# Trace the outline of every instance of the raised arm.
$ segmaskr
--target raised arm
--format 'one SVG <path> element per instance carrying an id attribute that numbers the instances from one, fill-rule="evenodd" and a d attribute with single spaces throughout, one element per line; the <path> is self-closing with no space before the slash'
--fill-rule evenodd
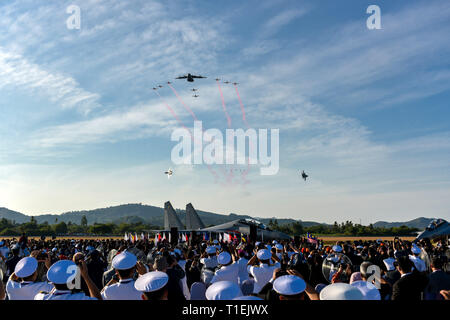
<path id="1" fill-rule="evenodd" d="M 81 263 L 79 266 L 81 275 L 85 281 L 89 290 L 90 296 L 91 297 L 99 299 L 97 300 L 102 300 L 102 297 L 100 292 L 96 285 L 94 283 L 89 276 L 87 267 L 84 261 L 81 261 Z"/>

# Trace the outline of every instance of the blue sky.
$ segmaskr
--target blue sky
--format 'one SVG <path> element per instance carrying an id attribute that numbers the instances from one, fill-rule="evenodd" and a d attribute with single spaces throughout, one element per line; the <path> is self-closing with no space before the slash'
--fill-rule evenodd
<path id="1" fill-rule="evenodd" d="M 327 222 L 351 220 L 365 224 L 379 220 L 396 221 L 413 219 L 419 216 L 450 218 L 450 108 L 450 3 L 439 1 L 225 1 L 93 1 L 21 1 L 2 2 L 0 6 L 0 102 L 0 206 L 30 214 L 56 213 L 136 202 L 160 206 L 169 199 L 176 208 L 192 202 L 196 208 L 226 214 L 231 212 L 263 217 L 286 217 Z M 204 128 L 227 128 L 215 77 L 239 83 L 239 90 L 250 127 L 280 129 L 280 170 L 276 176 L 260 176 L 258 166 L 252 166 L 245 183 L 238 170 L 230 183 L 222 171 L 246 167 L 213 167 L 220 177 L 216 180 L 206 166 L 174 166 L 169 155 L 176 142 L 170 141 L 171 132 L 180 125 L 150 88 L 170 80 L 184 101 L 203 122 Z M 233 87 L 221 84 L 233 128 L 244 128 L 239 102 Z M 192 118 L 170 89 L 166 86 L 158 91 L 187 127 L 193 125 Z M 380 5 L 382 30 L 368 30 L 366 8 L 372 4 Z M 199 73 L 209 77 L 195 82 L 201 97 L 192 99 L 189 83 L 173 78 L 187 72 Z M 66 29 L 67 8 L 72 3 L 81 8 L 81 30 Z M 306 184 L 297 175 L 302 168 L 311 175 Z M 169 181 L 162 172 L 171 166 L 176 174 Z"/>

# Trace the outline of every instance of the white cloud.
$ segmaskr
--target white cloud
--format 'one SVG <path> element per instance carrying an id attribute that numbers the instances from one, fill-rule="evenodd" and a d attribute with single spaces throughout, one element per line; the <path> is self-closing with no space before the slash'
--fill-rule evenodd
<path id="1" fill-rule="evenodd" d="M 98 101 L 100 97 L 98 94 L 92 93 L 85 90 L 80 87 L 76 80 L 69 76 L 58 73 L 52 73 L 45 70 L 38 65 L 31 63 L 26 59 L 18 55 L 9 53 L 0 48 L 0 88 L 12 86 L 15 90 L 20 91 L 25 89 L 31 95 L 36 94 L 38 95 L 45 94 L 50 101 L 60 104 L 63 108 L 76 108 L 85 113 L 89 112 L 91 109 L 99 106 Z"/>

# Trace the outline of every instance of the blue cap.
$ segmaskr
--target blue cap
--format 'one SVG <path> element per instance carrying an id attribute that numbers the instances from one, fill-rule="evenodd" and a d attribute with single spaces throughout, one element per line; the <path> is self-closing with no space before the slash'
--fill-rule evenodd
<path id="1" fill-rule="evenodd" d="M 257 252 L 257 258 L 260 260 L 269 260 L 272 256 L 271 252 L 269 250 L 265 249 L 262 249 Z"/>
<path id="2" fill-rule="evenodd" d="M 217 260 L 219 264 L 224 265 L 225 265 L 231 262 L 231 255 L 227 252 L 223 252 L 219 254 Z"/>
<path id="3" fill-rule="evenodd" d="M 169 277 L 166 273 L 158 271 L 153 271 L 145 274 L 139 277 L 138 278 L 135 282 L 134 287 L 135 285 L 136 290 L 143 292 L 151 292 L 159 290 L 165 286 L 168 282 Z"/>
<path id="4" fill-rule="evenodd" d="M 229 281 L 218 281 L 209 286 L 205 294 L 207 300 L 232 300 L 243 295 L 239 287 L 236 283 Z"/>
<path id="5" fill-rule="evenodd" d="M 297 276 L 293 275 L 285 275 L 275 279 L 273 283 L 273 289 L 278 293 L 282 295 L 295 295 L 299 294 L 305 290 L 306 288 L 306 284 L 304 280 Z"/>
<path id="6" fill-rule="evenodd" d="M 38 266 L 38 261 L 33 257 L 25 257 L 27 258 L 23 258 L 16 264 L 14 272 L 16 276 L 20 278 L 24 278 L 32 275 L 36 270 Z"/>
<path id="7" fill-rule="evenodd" d="M 342 247 L 339 245 L 334 245 L 332 248 L 332 249 L 334 252 L 338 252 L 338 253 L 342 252 Z"/>
<path id="8" fill-rule="evenodd" d="M 415 254 L 420 254 L 421 252 L 421 250 L 418 246 L 414 245 L 413 246 L 411 249 L 412 253 Z"/>
<path id="9" fill-rule="evenodd" d="M 361 291 L 357 288 L 349 284 L 345 283 L 334 283 L 327 286 L 321 290 L 319 295 L 321 300 L 364 300 L 364 296 Z"/>
<path id="10" fill-rule="evenodd" d="M 73 261 L 69 260 L 60 260 L 53 264 L 49 269 L 47 273 L 47 279 L 51 282 L 55 284 L 67 284 L 67 283 L 71 276 L 72 276 L 76 273 L 77 269 L 76 265 Z"/>
<path id="11" fill-rule="evenodd" d="M 115 256 L 112 261 L 112 266 L 114 269 L 121 270 L 125 270 L 130 269 L 136 265 L 137 261 L 137 259 L 135 255 L 129 252 L 125 251 Z"/>
<path id="12" fill-rule="evenodd" d="M 216 247 L 211 246 L 206 248 L 206 253 L 209 254 L 215 254 L 216 252 Z"/>

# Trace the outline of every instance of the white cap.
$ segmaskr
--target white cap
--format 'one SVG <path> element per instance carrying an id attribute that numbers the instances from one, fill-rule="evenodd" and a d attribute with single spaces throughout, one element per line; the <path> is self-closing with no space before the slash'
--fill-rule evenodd
<path id="1" fill-rule="evenodd" d="M 279 244 L 276 244 L 275 247 L 277 250 L 282 250 L 283 249 L 283 245 Z"/>
<path id="2" fill-rule="evenodd" d="M 355 248 L 359 249 L 363 249 L 364 247 L 361 245 L 359 245 Z"/>
<path id="3" fill-rule="evenodd" d="M 214 245 L 215 244 L 219 244 L 219 241 L 217 240 L 213 240 Z"/>
<path id="4" fill-rule="evenodd" d="M 262 242 L 255 242 L 255 246 L 257 246 Z"/>
<path id="5" fill-rule="evenodd" d="M 138 278 L 135 282 L 134 287 L 135 285 L 136 290 L 143 292 L 151 292 L 159 290 L 165 286 L 168 282 L 169 277 L 166 273 L 158 271 L 153 271 L 145 274 L 139 277 Z"/>
<path id="6" fill-rule="evenodd" d="M 125 270 L 130 269 L 136 265 L 137 261 L 137 259 L 135 255 L 129 252 L 125 251 L 115 256 L 112 261 L 112 266 L 114 269 L 121 270 Z"/>
<path id="7" fill-rule="evenodd" d="M 414 245 L 411 249 L 412 253 L 415 254 L 420 254 L 421 252 L 421 250 L 418 246 Z"/>
<path id="8" fill-rule="evenodd" d="M 219 264 L 224 265 L 228 264 L 231 260 L 231 255 L 227 252 L 223 252 L 219 254 L 217 260 Z"/>
<path id="9" fill-rule="evenodd" d="M 364 297 L 360 290 L 347 283 L 334 283 L 327 286 L 321 290 L 319 295 L 321 300 L 364 300 Z"/>
<path id="10" fill-rule="evenodd" d="M 332 248 L 332 249 L 334 252 L 338 252 L 338 253 L 342 252 L 342 247 L 339 245 L 334 245 Z"/>
<path id="11" fill-rule="evenodd" d="M 364 296 L 364 300 L 381 300 L 381 297 L 380 292 L 372 283 L 365 281 L 356 281 L 352 283 L 351 284 L 351 285 L 359 289 L 363 295 Z"/>
<path id="12" fill-rule="evenodd" d="M 243 296 L 232 299 L 235 300 L 264 300 L 258 297 L 254 296 L 249 295 L 251 296 Z"/>
<path id="13" fill-rule="evenodd" d="M 24 278 L 32 275 L 36 270 L 38 266 L 38 261 L 33 257 L 25 257 L 27 258 L 23 258 L 16 264 L 14 272 L 16 276 L 20 278 Z"/>
<path id="14" fill-rule="evenodd" d="M 216 248 L 211 246 L 206 248 L 206 253 L 211 254 L 215 254 L 216 252 Z"/>
<path id="15" fill-rule="evenodd" d="M 55 263 L 51 266 L 47 272 L 47 279 L 51 282 L 55 284 L 65 284 L 68 282 L 69 278 L 76 274 L 77 267 L 76 265 L 73 261 L 69 260 L 60 260 Z"/>
<path id="16" fill-rule="evenodd" d="M 277 244 L 278 243 L 275 239 L 274 241 L 273 239 L 272 244 Z"/>
<path id="17" fill-rule="evenodd" d="M 55 252 L 57 251 L 57 248 L 55 247 L 50 251 Z"/>
<path id="18" fill-rule="evenodd" d="M 293 275 L 285 275 L 275 279 L 273 283 L 273 289 L 278 293 L 282 295 L 295 295 L 299 294 L 305 290 L 306 288 L 306 284 L 304 280 L 297 276 Z"/>
<path id="19" fill-rule="evenodd" d="M 262 249 L 257 252 L 257 258 L 260 260 L 269 260 L 272 256 L 271 252 L 269 250 L 265 249 Z"/>
<path id="20" fill-rule="evenodd" d="M 209 286 L 205 293 L 207 300 L 232 300 L 238 297 L 242 296 L 242 294 L 238 284 L 230 281 L 218 281 Z"/>

